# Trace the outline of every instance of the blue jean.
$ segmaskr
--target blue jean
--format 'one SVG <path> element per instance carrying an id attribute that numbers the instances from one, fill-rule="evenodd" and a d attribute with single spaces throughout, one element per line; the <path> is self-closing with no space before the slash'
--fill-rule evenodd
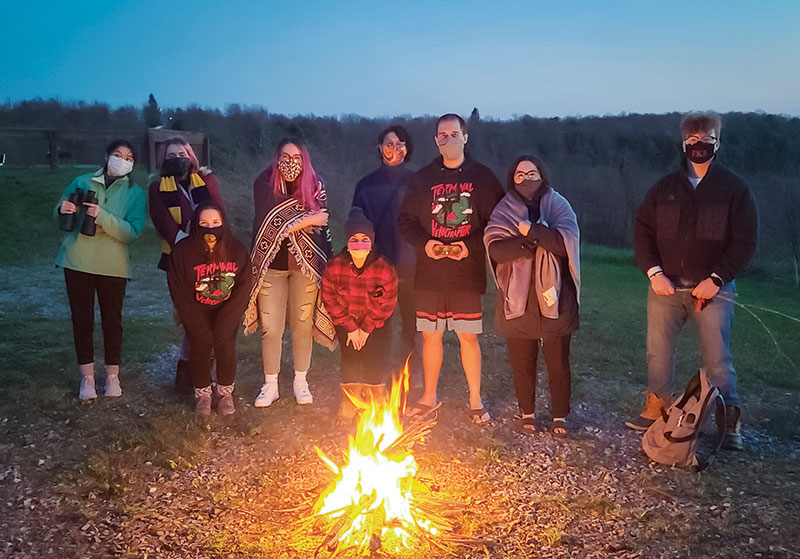
<path id="1" fill-rule="evenodd" d="M 736 390 L 736 374 L 732 364 L 730 345 L 731 330 L 734 316 L 735 284 L 731 282 L 722 286 L 718 294 L 699 313 L 694 310 L 695 301 L 690 290 L 677 290 L 672 296 L 661 296 L 649 290 L 647 305 L 648 326 L 647 333 L 648 390 L 661 398 L 669 397 L 675 391 L 675 345 L 679 332 L 688 319 L 696 323 L 699 348 L 709 381 L 718 387 L 727 405 L 739 407 L 739 399 Z"/>

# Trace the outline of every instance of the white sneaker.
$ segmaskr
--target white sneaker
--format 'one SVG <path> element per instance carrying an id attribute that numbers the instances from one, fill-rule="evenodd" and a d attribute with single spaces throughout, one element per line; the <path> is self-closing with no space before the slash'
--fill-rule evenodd
<path id="1" fill-rule="evenodd" d="M 293 384 L 293 389 L 297 404 L 302 405 L 307 405 L 313 403 L 313 397 L 310 392 L 308 384 L 306 380 L 295 380 Z"/>
<path id="2" fill-rule="evenodd" d="M 279 398 L 278 385 L 277 383 L 265 383 L 262 387 L 259 394 L 256 398 L 254 404 L 255 408 L 261 408 L 268 407 Z"/>
<path id="3" fill-rule="evenodd" d="M 80 400 L 91 400 L 97 398 L 97 394 L 95 388 L 95 381 L 93 376 L 83 376 L 81 381 L 79 395 Z"/>
<path id="4" fill-rule="evenodd" d="M 122 392 L 118 375 L 110 375 L 106 377 L 105 390 L 105 396 L 110 397 L 122 397 Z"/>

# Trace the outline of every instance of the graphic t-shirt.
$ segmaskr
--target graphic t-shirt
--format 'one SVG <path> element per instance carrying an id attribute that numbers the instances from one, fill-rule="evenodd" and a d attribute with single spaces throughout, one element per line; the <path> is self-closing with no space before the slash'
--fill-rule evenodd
<path id="1" fill-rule="evenodd" d="M 440 157 L 416 173 L 412 179 L 398 218 L 398 226 L 402 235 L 417 250 L 417 264 L 415 278 L 415 289 L 429 291 L 455 291 L 484 292 L 486 285 L 486 272 L 485 255 L 482 240 L 483 230 L 495 206 L 504 194 L 499 182 L 490 169 L 467 157 L 461 167 L 454 169 L 445 168 Z M 458 261 L 449 258 L 434 260 L 425 255 L 425 245 L 432 238 L 447 244 L 463 241 L 468 251 L 468 257 Z"/>
<path id="2" fill-rule="evenodd" d="M 454 240 L 462 240 L 470 235 L 472 229 L 471 218 L 473 211 L 471 204 L 473 189 L 473 182 L 458 182 L 456 183 L 442 183 L 431 186 L 432 202 L 432 214 L 431 229 L 432 237 L 447 242 Z"/>

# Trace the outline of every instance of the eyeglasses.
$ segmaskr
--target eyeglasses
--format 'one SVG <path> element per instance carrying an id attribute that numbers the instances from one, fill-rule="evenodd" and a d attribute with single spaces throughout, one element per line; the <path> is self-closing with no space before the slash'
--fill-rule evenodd
<path id="1" fill-rule="evenodd" d="M 284 154 L 280 156 L 279 161 L 284 162 L 294 162 L 300 164 L 302 163 L 302 155 L 289 156 L 288 154 Z"/>
<path id="2" fill-rule="evenodd" d="M 535 180 L 541 178 L 540 172 L 537 170 L 532 170 L 526 173 L 519 171 L 514 174 L 514 178 L 515 182 L 520 183 L 526 179 L 531 180 Z"/>
<path id="3" fill-rule="evenodd" d="M 688 144 L 694 144 L 699 142 L 712 144 L 717 142 L 717 138 L 716 137 L 708 135 L 701 137 L 697 135 L 692 135 L 685 138 L 684 142 Z"/>
<path id="4" fill-rule="evenodd" d="M 407 147 L 405 142 L 399 142 L 395 143 L 389 142 L 391 143 L 387 143 L 383 144 L 383 148 L 398 151 L 406 151 Z"/>

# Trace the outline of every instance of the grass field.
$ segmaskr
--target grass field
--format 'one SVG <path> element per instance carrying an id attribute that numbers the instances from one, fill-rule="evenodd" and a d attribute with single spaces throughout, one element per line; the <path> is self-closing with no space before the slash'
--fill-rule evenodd
<path id="1" fill-rule="evenodd" d="M 160 243 L 150 223 L 132 248 L 134 279 L 129 283 L 124 312 L 123 385 L 126 395 L 116 402 L 102 399 L 92 406 L 81 406 L 76 399 L 78 379 L 72 346 L 70 319 L 61 271 L 52 266 L 61 239 L 52 212 L 61 192 L 75 175 L 92 170 L 64 167 L 55 172 L 45 167 L 21 168 L 0 168 L 0 187 L 12 201 L 0 206 L 0 221 L 3 225 L 0 306 L 0 445 L 0 494 L 15 512 L 26 490 L 43 504 L 0 522 L 2 541 L 19 540 L 26 524 L 46 523 L 53 515 L 74 532 L 99 514 L 96 498 L 132 517 L 137 506 L 130 498 L 145 484 L 214 462 L 216 450 L 232 444 L 255 445 L 269 436 L 280 440 L 274 413 L 283 413 L 283 420 L 306 430 L 302 442 L 327 433 L 330 417 L 282 404 L 268 417 L 248 406 L 261 384 L 258 337 L 240 337 L 240 366 L 237 381 L 240 412 L 233 423 L 195 423 L 190 407 L 169 389 L 180 330 L 173 324 L 164 274 L 156 268 Z M 646 283 L 632 264 L 631 252 L 586 245 L 583 249 L 581 328 L 573 340 L 574 407 L 601 411 L 614 425 L 639 411 L 646 374 L 644 348 Z M 798 451 L 800 414 L 794 399 L 800 387 L 800 324 L 763 308 L 800 318 L 800 293 L 789 284 L 745 277 L 737 281 L 740 302 L 758 315 L 760 321 L 738 307 L 733 342 L 734 362 L 739 375 L 747 442 L 757 450 L 743 455 L 756 460 L 767 478 L 798 483 L 789 473 L 784 450 L 770 454 L 771 443 Z M 491 410 L 513 414 L 514 402 L 503 341 L 491 334 L 492 296 L 485 296 L 486 333 L 483 337 L 485 399 Z M 312 373 L 319 390 L 322 411 L 335 409 L 338 355 L 316 349 Z M 481 446 L 486 458 L 476 467 L 493 469 L 499 453 L 512 453 L 494 435 L 472 438 L 461 423 L 452 423 L 452 448 Z M 706 477 L 702 484 L 671 473 L 662 483 L 684 489 L 691 500 L 713 503 L 732 481 Z M 237 215 L 238 236 L 248 238 L 249 187 L 220 179 Z M 463 381 L 457 367 L 457 346 L 448 341 L 442 391 L 448 400 L 463 400 Z M 689 326 L 681 337 L 678 354 L 679 388 L 701 363 Z M 788 520 L 797 525 L 799 511 L 779 482 L 760 485 L 765 499 L 782 503 Z M 214 553 L 226 557 L 226 546 L 237 538 L 223 530 L 212 534 L 221 547 Z M 718 530 L 739 542 L 748 540 L 738 525 L 725 525 Z M 751 469 L 731 461 L 736 483 L 746 483 Z M 54 533 L 50 540 L 55 548 L 85 549 Z M 50 507 L 41 495 L 53 492 L 66 500 Z M 271 453 L 303 452 L 291 441 Z M 751 531 L 767 530 L 768 521 L 752 520 Z M 8 480 L 17 474 L 24 480 L 16 490 Z M 290 393 L 288 375 L 282 375 L 281 390 Z M 102 356 L 98 320 L 96 347 Z M 794 527 L 782 536 L 800 536 Z M 140 185 L 147 186 L 146 177 L 136 176 Z M 578 426 L 590 420 L 578 414 Z M 654 523 L 651 529 L 666 538 Z"/>

